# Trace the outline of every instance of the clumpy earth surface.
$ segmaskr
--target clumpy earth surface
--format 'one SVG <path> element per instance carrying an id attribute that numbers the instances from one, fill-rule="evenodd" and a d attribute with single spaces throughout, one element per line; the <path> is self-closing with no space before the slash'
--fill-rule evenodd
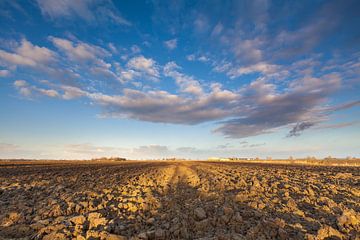
<path id="1" fill-rule="evenodd" d="M 134 162 L 87 162 L 83 161 L 39 162 L 0 162 L 0 239 L 178 239 L 351 239 L 360 239 L 360 168 L 347 166 L 325 166 L 222 162 Z"/>

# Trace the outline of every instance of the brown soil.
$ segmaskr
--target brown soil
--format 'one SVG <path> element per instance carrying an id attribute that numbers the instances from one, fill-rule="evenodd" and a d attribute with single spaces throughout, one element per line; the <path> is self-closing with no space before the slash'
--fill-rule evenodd
<path id="1" fill-rule="evenodd" d="M 112 162 L 61 161 L 57 162 L 43 161 L 34 162 L 20 161 L 18 162 L 0 162 L 0 239 L 240 239 L 360 239 L 360 168 L 352 166 L 323 166 L 280 164 L 221 162 L 148 162 L 144 161 Z"/>

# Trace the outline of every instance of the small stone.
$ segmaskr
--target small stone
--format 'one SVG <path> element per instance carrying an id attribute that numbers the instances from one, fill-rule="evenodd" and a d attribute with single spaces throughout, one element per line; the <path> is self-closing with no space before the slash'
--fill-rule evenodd
<path id="1" fill-rule="evenodd" d="M 146 220 L 146 223 L 151 225 L 155 222 L 155 218 L 150 218 Z"/>
<path id="2" fill-rule="evenodd" d="M 143 232 L 137 235 L 139 236 L 136 236 L 140 239 L 147 240 L 148 238 L 148 236 L 146 232 Z"/>
<path id="3" fill-rule="evenodd" d="M 85 216 L 81 215 L 77 215 L 79 216 L 75 216 L 71 218 L 70 217 L 70 221 L 76 225 L 80 225 L 84 224 L 84 223 L 86 220 Z"/>
<path id="4" fill-rule="evenodd" d="M 297 208 L 297 204 L 294 199 L 290 198 L 287 203 L 287 207 L 288 206 L 290 210 L 296 210 Z"/>
<path id="5" fill-rule="evenodd" d="M 127 237 L 119 235 L 113 234 L 108 234 L 106 238 L 104 239 L 107 240 L 127 240 Z"/>
<path id="6" fill-rule="evenodd" d="M 155 232 L 155 239 L 158 240 L 164 240 L 166 236 L 165 235 L 165 231 L 161 229 L 157 229 Z"/>
<path id="7" fill-rule="evenodd" d="M 202 220 L 206 218 L 207 217 L 206 214 L 205 210 L 203 208 L 199 207 L 195 209 L 194 212 L 196 220 Z"/>
<path id="8" fill-rule="evenodd" d="M 318 240 L 321 240 L 326 239 L 330 237 L 337 237 L 341 239 L 343 239 L 343 235 L 340 232 L 333 228 L 329 226 L 325 225 L 325 226 L 318 230 L 317 237 Z"/>

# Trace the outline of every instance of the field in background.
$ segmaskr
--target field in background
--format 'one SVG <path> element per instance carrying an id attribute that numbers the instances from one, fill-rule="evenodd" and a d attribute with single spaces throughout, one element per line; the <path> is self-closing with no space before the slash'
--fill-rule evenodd
<path id="1" fill-rule="evenodd" d="M 41 239 L 280 239 L 358 239 L 360 235 L 360 174 L 359 161 L 344 162 L 304 161 L 271 160 L 261 161 L 249 160 L 241 161 L 72 161 L 0 161 L 0 239 L 28 238 Z"/>

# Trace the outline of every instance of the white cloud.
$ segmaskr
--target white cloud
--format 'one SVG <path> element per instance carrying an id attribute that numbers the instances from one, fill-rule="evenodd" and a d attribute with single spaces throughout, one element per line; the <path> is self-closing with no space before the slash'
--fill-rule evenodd
<path id="1" fill-rule="evenodd" d="M 211 32 L 211 36 L 217 36 L 222 32 L 224 28 L 222 24 L 222 23 L 219 22 L 213 29 L 212 34 Z"/>
<path id="2" fill-rule="evenodd" d="M 59 95 L 60 94 L 56 91 L 52 89 L 36 89 L 38 90 L 40 94 L 45 95 L 49 97 L 58 97 Z"/>
<path id="3" fill-rule="evenodd" d="M 232 63 L 226 61 L 222 61 L 219 63 L 214 63 L 214 66 L 213 71 L 218 72 L 225 72 L 229 70 L 232 66 Z"/>
<path id="4" fill-rule="evenodd" d="M 233 138 L 239 138 L 269 133 L 276 130 L 277 128 L 305 122 L 313 123 L 311 126 L 327 120 L 329 113 L 326 109 L 319 107 L 326 102 L 328 96 L 341 87 L 341 80 L 337 74 L 329 74 L 319 78 L 311 77 L 305 77 L 291 82 L 285 92 L 277 92 L 276 85 L 269 83 L 263 78 L 257 80 L 240 90 L 242 107 L 235 118 L 222 122 L 220 127 L 214 131 L 219 132 L 226 136 Z M 245 106 L 249 106 L 247 109 Z"/>
<path id="5" fill-rule="evenodd" d="M 150 58 L 145 58 L 145 57 L 141 55 L 141 56 L 131 58 L 128 62 L 127 65 L 128 69 L 133 70 L 133 76 L 135 71 L 136 72 L 142 73 L 141 74 L 146 76 L 152 78 L 153 80 L 158 78 L 160 76 L 159 73 L 159 67 L 155 60 L 154 60 Z M 128 70 L 126 74 L 130 74 Z"/>
<path id="6" fill-rule="evenodd" d="M 176 82 L 179 87 L 181 92 L 188 93 L 195 95 L 201 95 L 203 94 L 203 90 L 199 82 L 191 77 L 183 74 L 177 70 L 181 68 L 174 62 L 168 62 L 164 67 L 164 75 L 170 77 L 172 77 Z"/>
<path id="7" fill-rule="evenodd" d="M 1 70 L 0 71 L 0 77 L 6 77 L 10 75 L 10 71 L 5 69 Z"/>
<path id="8" fill-rule="evenodd" d="M 132 45 L 131 47 L 131 51 L 133 54 L 137 54 L 141 52 L 141 48 L 140 47 L 136 45 Z"/>
<path id="9" fill-rule="evenodd" d="M 63 18 L 72 19 L 76 17 L 83 19 L 88 22 L 96 22 L 100 23 L 106 21 L 110 21 L 117 24 L 130 26 L 131 24 L 129 21 L 122 17 L 116 8 L 111 1 L 99 0 L 86 1 L 78 0 L 37 0 L 37 2 L 41 11 L 44 16 L 48 16 L 52 19 L 59 19 Z"/>
<path id="10" fill-rule="evenodd" d="M 49 37 L 49 38 L 55 46 L 66 54 L 71 60 L 76 61 L 82 61 L 93 60 L 93 61 L 97 60 L 102 57 L 109 56 L 109 52 L 102 48 L 97 46 L 81 42 L 75 43 L 69 40 L 55 37 Z"/>
<path id="11" fill-rule="evenodd" d="M 280 70 L 280 67 L 277 65 L 273 64 L 269 64 L 265 62 L 258 62 L 258 63 L 244 67 L 233 68 L 228 71 L 227 73 L 230 77 L 231 78 L 239 77 L 239 76 L 253 73 L 257 72 L 265 75 L 268 74 L 273 74 Z"/>
<path id="12" fill-rule="evenodd" d="M 34 67 L 40 67 L 45 64 L 51 61 L 55 61 L 56 54 L 52 51 L 44 47 L 41 47 L 34 45 L 25 39 L 22 39 L 20 45 L 14 49 L 14 53 L 5 52 L 7 51 L 0 50 L 0 63 L 3 62 L 7 65 L 12 66 L 12 64 L 19 65 Z"/>
<path id="13" fill-rule="evenodd" d="M 32 97 L 33 94 L 37 94 L 44 95 L 50 97 L 59 97 L 59 93 L 55 90 L 51 89 L 46 89 L 37 87 L 29 84 L 27 81 L 23 80 L 15 80 L 14 83 L 15 88 L 18 90 L 21 95 L 28 98 Z"/>
<path id="14" fill-rule="evenodd" d="M 101 76 L 105 78 L 121 80 L 117 73 L 112 70 L 113 65 L 105 61 L 106 58 L 111 56 L 111 53 L 102 47 L 91 44 L 85 43 L 80 41 L 76 42 L 61 38 L 53 37 L 49 37 L 50 41 L 61 51 L 65 54 L 68 59 L 77 64 L 76 66 L 77 70 L 81 69 L 92 74 L 96 76 L 96 77 Z"/>
<path id="15" fill-rule="evenodd" d="M 50 50 L 44 47 L 42 47 L 36 46 L 31 43 L 25 39 L 22 39 L 21 44 L 16 50 L 16 53 L 26 58 L 33 60 L 34 62 L 45 63 L 50 61 L 54 59 L 55 53 Z"/>
<path id="16" fill-rule="evenodd" d="M 199 56 L 198 60 L 201 62 L 207 62 L 211 60 L 207 57 L 202 55 L 203 56 Z"/>
<path id="17" fill-rule="evenodd" d="M 27 82 L 23 80 L 17 80 L 14 82 L 14 86 L 19 87 L 23 87 L 27 86 Z"/>
<path id="18" fill-rule="evenodd" d="M 205 62 L 209 62 L 210 60 L 211 59 L 204 55 L 198 55 L 198 56 L 194 54 L 189 54 L 191 55 L 187 55 L 186 58 L 189 61 L 196 61 Z"/>
<path id="19" fill-rule="evenodd" d="M 61 86 L 61 88 L 63 91 L 64 92 L 62 96 L 64 98 L 62 99 L 68 100 L 81 97 L 84 96 L 86 96 L 87 92 L 84 91 L 77 87 L 71 86 Z"/>
<path id="20" fill-rule="evenodd" d="M 25 97 L 29 97 L 32 95 L 32 91 L 31 88 L 26 81 L 22 80 L 16 80 L 15 82 L 14 80 L 14 85 L 18 90 L 21 95 Z"/>
<path id="21" fill-rule="evenodd" d="M 237 96 L 229 91 L 217 91 L 197 99 L 183 97 L 164 91 L 150 91 L 144 92 L 131 89 L 124 89 L 123 95 L 118 95 L 112 96 L 99 93 L 88 93 L 88 97 L 96 103 L 102 106 L 105 109 L 103 117 L 109 117 L 130 118 L 153 122 L 175 123 L 180 124 L 194 124 L 206 121 L 220 119 L 226 116 L 231 112 L 233 101 Z"/>
<path id="22" fill-rule="evenodd" d="M 194 61 L 196 58 L 197 57 L 193 54 L 189 54 L 191 55 L 187 55 L 186 57 L 188 61 Z"/>
<path id="23" fill-rule="evenodd" d="M 247 63 L 253 63 L 261 61 L 263 57 L 263 51 L 260 49 L 263 44 L 262 40 L 261 40 L 257 38 L 253 39 L 249 39 L 243 40 L 244 39 L 235 38 L 232 43 L 233 47 L 233 51 L 238 58 Z"/>
<path id="24" fill-rule="evenodd" d="M 113 53 L 117 54 L 118 52 L 118 50 L 116 46 L 112 43 L 108 43 L 108 47 L 111 51 Z"/>
<path id="25" fill-rule="evenodd" d="M 175 38 L 176 39 L 172 39 L 164 42 L 164 44 L 166 47 L 167 48 L 170 50 L 172 50 L 176 48 L 177 46 L 177 39 Z"/>

